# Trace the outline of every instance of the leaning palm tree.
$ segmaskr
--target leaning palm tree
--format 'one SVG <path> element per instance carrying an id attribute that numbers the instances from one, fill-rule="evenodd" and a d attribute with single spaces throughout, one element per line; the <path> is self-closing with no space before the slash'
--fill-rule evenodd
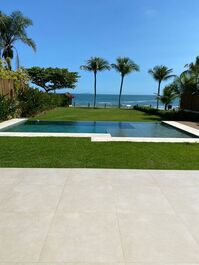
<path id="1" fill-rule="evenodd" d="M 196 91 L 197 89 L 196 93 L 197 92 L 199 91 L 199 56 L 197 56 L 194 63 L 193 62 L 189 64 L 187 64 L 184 66 L 188 69 L 185 71 L 184 70 L 185 75 L 191 79 L 194 79 L 196 84 Z"/>
<path id="2" fill-rule="evenodd" d="M 152 75 L 153 78 L 157 81 L 158 81 L 158 85 L 157 98 L 157 109 L 159 108 L 159 104 L 160 90 L 161 82 L 164 81 L 165 81 L 171 78 L 172 77 L 174 77 L 174 75 L 171 75 L 171 74 L 173 70 L 174 69 L 168 69 L 166 66 L 162 65 L 158 65 L 156 66 L 152 69 L 151 69 L 147 72 Z"/>
<path id="3" fill-rule="evenodd" d="M 110 68 L 109 62 L 104 59 L 99 57 L 91 57 L 90 59 L 86 61 L 86 65 L 82 65 L 80 68 L 81 70 L 92 71 L 94 74 L 94 103 L 93 105 L 95 109 L 96 103 L 96 90 L 97 76 L 97 72 L 99 71 L 110 70 L 111 66 Z"/>
<path id="4" fill-rule="evenodd" d="M 16 52 L 17 64 L 17 69 L 19 66 L 19 59 L 17 51 L 15 44 L 17 41 L 21 41 L 32 48 L 33 48 L 34 52 L 36 50 L 36 46 L 34 42 L 31 38 L 29 38 L 26 31 L 27 27 L 31 26 L 33 24 L 32 20 L 24 16 L 23 15 L 20 11 L 14 11 L 8 16 L 0 11 L 0 46 L 2 59 L 3 57 L 7 63 L 9 69 L 11 69 L 11 60 L 12 60 L 14 56 L 14 52 Z"/>
<path id="5" fill-rule="evenodd" d="M 196 81 L 195 75 L 193 75 L 187 72 L 187 71 L 183 71 L 179 76 L 176 76 L 174 82 L 176 85 L 177 86 L 179 95 L 184 94 L 195 94 L 199 92 L 198 85 L 198 83 Z"/>
<path id="6" fill-rule="evenodd" d="M 111 64 L 112 68 L 113 68 L 118 72 L 121 74 L 121 81 L 119 95 L 119 99 L 118 106 L 120 109 L 121 105 L 121 99 L 123 84 L 124 79 L 125 75 L 129 74 L 135 71 L 139 71 L 139 66 L 133 62 L 130 58 L 126 57 L 118 57 L 116 60 L 116 64 Z"/>

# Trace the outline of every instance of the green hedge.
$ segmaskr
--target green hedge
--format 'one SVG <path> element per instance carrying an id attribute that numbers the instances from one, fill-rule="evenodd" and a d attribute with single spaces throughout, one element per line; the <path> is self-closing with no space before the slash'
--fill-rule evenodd
<path id="1" fill-rule="evenodd" d="M 24 88 L 26 89 L 22 89 L 18 90 L 17 95 L 15 99 L 9 99 L 5 97 L 1 96 L 0 97 L 0 120 L 6 120 L 13 117 L 30 117 L 43 111 L 52 109 L 56 107 L 62 107 L 67 106 L 69 105 L 69 101 L 67 97 L 63 94 L 57 94 L 45 93 L 37 89 L 29 88 Z"/>
<path id="2" fill-rule="evenodd" d="M 17 104 L 15 100 L 13 99 L 8 99 L 4 96 L 0 96 L 0 120 L 6 120 L 10 118 L 12 118 L 17 115 Z"/>
<path id="3" fill-rule="evenodd" d="M 36 114 L 56 107 L 67 106 L 68 104 L 68 98 L 63 94 L 51 94 L 45 93 L 37 89 L 33 89 L 27 88 L 29 89 L 22 89 L 18 91 L 17 100 L 19 104 L 19 107 L 21 111 L 21 116 L 23 117 L 27 117 L 32 116 Z"/>
<path id="4" fill-rule="evenodd" d="M 142 106 L 136 105 L 133 109 L 141 111 L 152 115 L 156 115 L 160 116 L 163 120 L 178 120 L 178 121 L 182 120 L 193 121 L 199 121 L 199 113 L 189 112 L 181 110 L 175 111 L 177 110 L 171 110 L 167 111 L 163 110 L 159 110 L 154 108 Z"/>

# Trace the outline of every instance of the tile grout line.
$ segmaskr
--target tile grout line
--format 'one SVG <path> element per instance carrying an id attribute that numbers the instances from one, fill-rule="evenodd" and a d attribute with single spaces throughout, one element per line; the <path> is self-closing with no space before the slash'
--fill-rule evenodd
<path id="1" fill-rule="evenodd" d="M 115 214 L 117 222 L 117 223 L 119 234 L 121 246 L 123 257 L 123 262 L 126 263 L 125 255 L 123 243 L 122 236 L 120 228 L 118 215 L 117 210 L 116 210 Z"/>
<path id="2" fill-rule="evenodd" d="M 116 200 L 114 200 L 115 202 L 115 207 L 116 211 L 115 213 L 117 221 L 118 228 L 121 244 L 123 254 L 124 264 L 132 264 L 130 263 L 134 264 L 133 263 L 137 264 L 137 262 L 130 262 L 126 261 L 124 248 L 123 243 L 122 234 L 121 232 L 119 220 L 117 206 L 117 201 L 116 203 L 117 199 L 118 193 L 117 191 L 114 191 L 114 194 L 116 194 Z M 152 186 L 159 188 L 159 185 L 158 187 L 156 180 L 152 177 L 154 176 L 150 176 L 150 179 L 151 177 L 153 181 L 153 185 L 146 185 L 146 187 L 154 187 Z M 141 262 L 144 264 L 150 265 L 149 264 L 151 263 L 145 263 Z M 111 186 L 114 187 L 114 185 Z M 150 264 L 152 265 L 152 263 Z"/>
<path id="3" fill-rule="evenodd" d="M 126 262 L 125 257 L 125 253 L 123 244 L 122 235 L 120 228 L 118 215 L 117 208 L 117 200 L 118 194 L 115 188 L 114 187 L 114 186 L 111 182 L 111 184 L 113 191 L 114 200 L 115 214 L 117 224 L 119 235 L 121 247 L 123 256 L 123 263 L 125 264 Z M 112 183 L 112 177 L 109 177 L 111 181 Z"/>
<path id="4" fill-rule="evenodd" d="M 157 181 L 153 176 L 154 181 L 158 184 L 157 185 L 159 188 L 162 194 L 165 198 L 173 210 L 175 214 L 175 215 L 180 222 L 191 237 L 198 247 L 199 247 L 199 243 L 195 238 L 191 232 L 188 228 L 188 227 L 185 223 L 180 216 L 180 215 L 175 209 L 170 202 L 168 198 Z"/>
<path id="5" fill-rule="evenodd" d="M 107 265 L 107 262 L 103 261 L 104 262 L 78 262 L 76 261 L 71 263 L 70 261 L 65 261 L 63 262 L 53 262 L 53 265 L 61 265 L 70 264 L 68 265 L 74 264 L 81 265 L 79 264 L 90 265 L 96 265 L 94 264 L 101 265 Z M 139 264 L 136 262 L 133 261 L 129 262 L 108 262 L 109 265 L 122 265 L 133 264 L 137 265 Z M 9 263 L 11 262 L 4 261 L 3 263 L 0 263 L 0 265 L 8 264 L 9 265 L 20 265 L 22 264 L 27 265 L 27 263 L 26 261 L 14 262 Z M 164 263 L 155 261 L 156 262 L 144 262 L 138 263 L 141 265 L 155 265 L 153 264 L 160 265 L 164 265 Z M 168 265 L 193 265 L 193 263 L 187 263 L 174 262 L 176 263 L 170 262 L 165 263 Z M 38 265 L 43 264 L 50 265 L 49 262 L 45 261 L 41 261 L 37 262 L 38 261 L 34 261 L 32 262 L 28 262 L 28 264 L 33 264 Z M 194 265 L 198 265 L 199 263 L 194 263 Z"/>
<path id="6" fill-rule="evenodd" d="M 52 218 L 51 222 L 50 222 L 48 230 L 46 234 L 46 237 L 45 238 L 39 254 L 38 256 L 38 260 L 37 263 L 40 263 L 41 256 L 45 245 L 47 241 L 49 234 L 51 228 L 53 223 L 54 223 L 54 221 L 58 208 L 58 207 L 63 196 L 64 191 L 68 180 L 69 180 L 69 176 L 67 176 L 64 182 L 62 191 L 60 195 L 60 198 L 59 199 L 53 215 Z"/>

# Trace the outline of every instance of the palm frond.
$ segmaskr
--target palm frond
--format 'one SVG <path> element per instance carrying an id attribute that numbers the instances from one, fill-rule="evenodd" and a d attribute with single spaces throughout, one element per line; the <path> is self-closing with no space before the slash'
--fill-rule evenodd
<path id="1" fill-rule="evenodd" d="M 26 44 L 31 47 L 35 52 L 36 50 L 36 45 L 34 41 L 30 38 L 28 38 L 25 36 L 21 36 L 21 38 L 20 38 L 22 42 Z"/>
<path id="2" fill-rule="evenodd" d="M 20 41 L 21 41 L 32 48 L 33 48 L 34 52 L 36 49 L 36 45 L 34 41 L 30 38 L 28 36 L 26 30 L 29 26 L 33 25 L 33 24 L 32 20 L 27 17 L 26 17 L 19 11 L 15 11 L 10 14 L 12 15 L 6 15 L 0 11 L 0 49 L 3 50 L 2 55 L 5 60 L 8 56 L 11 60 L 13 57 L 13 51 L 15 44 L 15 42 Z"/>
<path id="3" fill-rule="evenodd" d="M 158 65 L 153 68 L 154 69 L 150 69 L 149 68 L 148 73 L 152 75 L 152 76 L 156 81 L 160 81 L 160 82 L 164 80 L 167 80 L 175 76 L 171 74 L 173 70 L 174 69 L 169 69 L 169 68 L 163 65 Z"/>
<path id="4" fill-rule="evenodd" d="M 117 59 L 116 57 L 116 62 L 115 64 L 111 64 L 111 67 L 121 74 L 123 76 L 124 76 L 131 73 L 135 71 L 139 71 L 140 70 L 139 67 L 134 61 L 127 57 L 118 57 Z"/>
<path id="5" fill-rule="evenodd" d="M 81 66 L 80 69 L 88 71 L 98 72 L 99 71 L 109 70 L 111 69 L 110 65 L 107 60 L 104 59 L 100 57 L 92 57 L 86 61 L 86 64 Z"/>
<path id="6" fill-rule="evenodd" d="M 82 70 L 89 71 L 93 71 L 92 68 L 86 65 L 81 65 L 80 68 Z"/>

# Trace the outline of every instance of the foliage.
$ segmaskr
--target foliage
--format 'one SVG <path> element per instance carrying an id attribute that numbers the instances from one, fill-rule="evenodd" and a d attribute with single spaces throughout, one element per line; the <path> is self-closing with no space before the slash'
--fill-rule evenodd
<path id="1" fill-rule="evenodd" d="M 196 57 L 196 59 L 194 63 L 187 64 L 184 66 L 188 69 L 186 70 L 179 75 L 181 76 L 176 76 L 175 81 L 174 81 L 178 88 L 179 94 L 194 94 L 199 93 L 199 57 Z"/>
<path id="2" fill-rule="evenodd" d="M 116 64 L 111 64 L 112 68 L 116 69 L 115 70 L 121 74 L 121 76 L 124 76 L 131 73 L 135 71 L 139 71 L 139 67 L 134 61 L 127 57 L 118 57 L 116 60 Z"/>
<path id="3" fill-rule="evenodd" d="M 163 65 L 158 65 L 156 66 L 152 69 L 151 69 L 147 72 L 152 75 L 153 78 L 157 81 L 158 81 L 157 99 L 157 109 L 159 108 L 159 104 L 160 90 L 160 86 L 162 81 L 165 81 L 169 79 L 175 75 L 173 75 L 171 74 L 173 70 L 174 69 L 169 69 L 169 68 Z"/>
<path id="4" fill-rule="evenodd" d="M 186 72 L 193 76 L 197 79 L 199 78 L 199 56 L 197 56 L 194 63 L 193 62 L 189 64 L 186 64 L 185 67 L 188 68 Z"/>
<path id="5" fill-rule="evenodd" d="M 97 72 L 99 71 L 110 70 L 111 68 L 107 60 L 104 59 L 99 57 L 91 57 L 90 59 L 86 61 L 86 64 L 81 66 L 80 69 L 83 70 L 90 71 L 94 73 L 94 104 L 93 104 L 95 109 L 96 103 L 96 91 L 97 87 L 96 84 L 96 80 Z"/>
<path id="6" fill-rule="evenodd" d="M 57 89 L 68 88 L 75 88 L 75 86 L 79 77 L 77 72 L 69 72 L 68 69 L 64 68 L 49 68 L 33 67 L 28 69 L 27 70 L 27 71 L 31 79 L 31 82 L 42 88 L 47 92 Z"/>
<path id="7" fill-rule="evenodd" d="M 91 57 L 90 59 L 86 61 L 86 64 L 81 66 L 81 70 L 92 71 L 96 73 L 99 71 L 110 70 L 110 66 L 107 60 L 104 59 L 99 57 Z"/>
<path id="8" fill-rule="evenodd" d="M 4 120 L 9 119 L 15 117 L 17 110 L 17 104 L 15 100 L 13 99 L 9 99 L 4 96 L 0 96 L 0 120 Z"/>
<path id="9" fill-rule="evenodd" d="M 116 64 L 111 64 L 112 68 L 113 68 L 118 72 L 121 74 L 121 83 L 120 87 L 119 98 L 118 106 L 120 109 L 121 103 L 121 97 L 123 85 L 123 82 L 124 76 L 129 74 L 135 71 L 139 71 L 139 66 L 133 62 L 130 58 L 126 57 L 118 57 L 116 60 Z"/>
<path id="10" fill-rule="evenodd" d="M 167 69 L 169 68 L 163 65 L 158 65 L 156 66 L 152 69 L 149 70 L 148 73 L 151 74 L 154 79 L 159 82 L 168 80 L 170 78 L 174 76 L 172 75 L 171 74 L 173 70 L 174 69 Z"/>
<path id="11" fill-rule="evenodd" d="M 48 94 L 38 90 L 39 89 L 28 88 L 24 88 L 26 89 L 21 89 L 18 91 L 17 100 L 19 103 L 19 107 L 21 112 L 21 116 L 23 117 L 27 117 L 32 116 L 39 113 L 40 112 L 61 106 L 67 106 L 68 104 L 68 98 L 63 94 Z"/>
<path id="12" fill-rule="evenodd" d="M 187 93 L 189 94 L 193 94 L 197 91 L 197 87 L 195 77 L 186 72 L 182 72 L 180 75 L 175 78 L 174 82 L 176 85 L 178 89 L 178 93 L 181 94 Z"/>
<path id="13" fill-rule="evenodd" d="M 28 86 L 28 83 L 30 79 L 25 69 L 21 67 L 15 71 L 9 70 L 6 66 L 5 60 L 1 60 L 0 58 L 0 78 L 5 79 L 13 80 L 14 82 L 14 86 L 16 90 L 21 88 L 22 87 Z"/>
<path id="14" fill-rule="evenodd" d="M 177 85 L 174 83 L 171 84 L 167 86 L 163 89 L 163 95 L 159 96 L 160 101 L 164 104 L 165 104 L 165 110 L 167 110 L 169 104 L 171 104 L 174 99 L 179 96 L 178 91 Z"/>
<path id="15" fill-rule="evenodd" d="M 174 120 L 185 121 L 183 120 L 190 121 L 198 121 L 199 119 L 199 114 L 197 113 L 191 112 L 187 112 L 182 110 L 176 111 L 172 110 L 168 111 L 160 110 L 154 108 L 142 106 L 135 105 L 137 106 L 134 106 L 134 110 L 138 110 L 151 115 L 157 115 L 163 120 Z"/>
<path id="16" fill-rule="evenodd" d="M 16 51 L 17 57 L 17 64 L 19 67 L 19 59 L 17 51 L 15 44 L 17 41 L 21 41 L 25 44 L 36 50 L 36 46 L 34 42 L 31 38 L 28 37 L 26 30 L 28 27 L 33 25 L 33 24 L 32 20 L 24 16 L 23 15 L 20 11 L 15 11 L 10 14 L 12 15 L 7 15 L 2 12 L 0 12 L 0 44 L 2 51 L 2 56 L 6 61 L 8 67 L 11 71 L 11 60 L 13 59 L 14 55 L 14 50 Z"/>

